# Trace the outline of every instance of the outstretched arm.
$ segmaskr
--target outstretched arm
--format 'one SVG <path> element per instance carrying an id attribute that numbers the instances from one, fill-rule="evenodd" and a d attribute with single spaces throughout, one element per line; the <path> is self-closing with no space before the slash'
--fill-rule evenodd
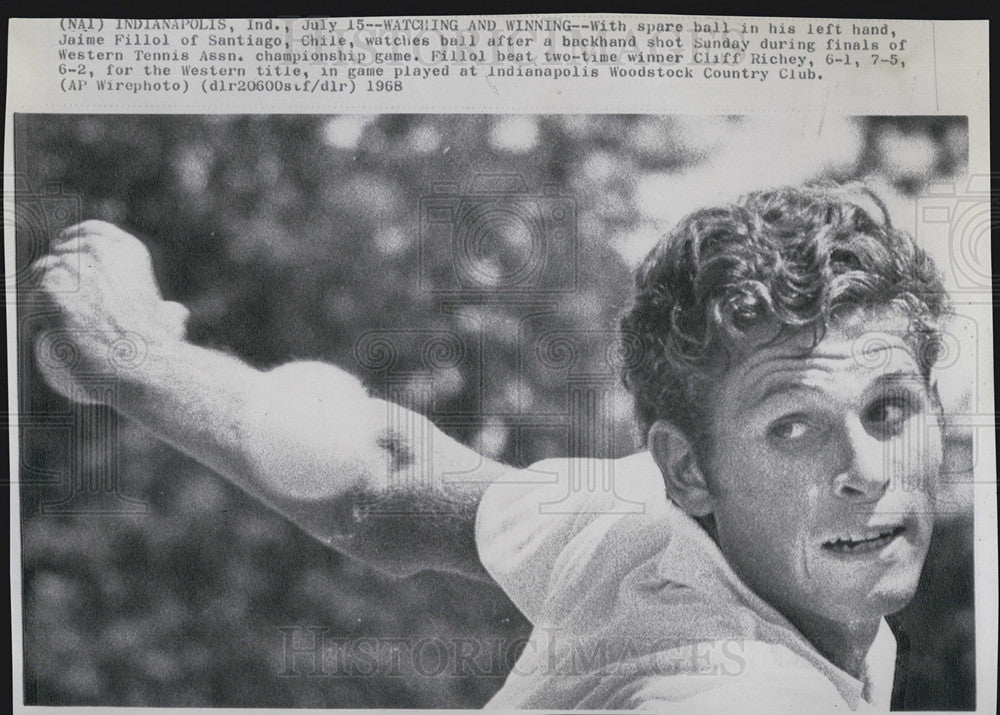
<path id="1" fill-rule="evenodd" d="M 63 370 L 39 363 L 49 384 L 73 400 L 105 402 L 284 515 L 333 548 L 397 575 L 408 575 L 424 569 L 446 570 L 486 579 L 472 536 L 476 509 L 485 486 L 509 467 L 486 459 L 437 430 L 426 418 L 394 404 L 370 397 L 358 379 L 333 366 L 317 362 L 291 363 L 269 371 L 257 370 L 228 355 L 190 344 L 183 337 L 186 311 L 177 304 L 164 301 L 157 288 L 146 249 L 136 238 L 106 223 L 90 221 L 66 230 L 55 240 L 51 254 L 39 260 L 44 293 L 61 308 L 60 329 L 73 337 L 80 359 Z M 116 379 L 116 394 L 88 393 L 80 378 L 89 374 L 112 374 Z M 113 358 L 114 346 L 124 340 L 136 344 L 144 358 L 128 368 Z"/>

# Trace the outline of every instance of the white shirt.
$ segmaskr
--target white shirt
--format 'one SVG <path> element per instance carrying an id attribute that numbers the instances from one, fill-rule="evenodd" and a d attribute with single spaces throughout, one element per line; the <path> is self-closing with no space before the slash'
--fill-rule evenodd
<path id="1" fill-rule="evenodd" d="M 661 475 L 648 451 L 620 460 L 548 460 L 533 466 L 526 482 L 525 472 L 512 472 L 489 487 L 477 511 L 476 539 L 482 563 L 534 626 L 530 639 L 506 682 L 487 707 L 565 709 L 639 709 L 702 710 L 709 707 L 735 707 L 740 712 L 768 711 L 825 712 L 874 708 L 888 711 L 894 673 L 896 642 L 884 620 L 866 660 L 866 671 L 861 681 L 830 663 L 777 611 L 751 591 L 731 569 L 715 543 L 697 523 L 666 498 Z"/>

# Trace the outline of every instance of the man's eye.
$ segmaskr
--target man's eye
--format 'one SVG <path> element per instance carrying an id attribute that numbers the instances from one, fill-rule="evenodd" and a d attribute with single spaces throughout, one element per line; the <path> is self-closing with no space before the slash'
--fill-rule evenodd
<path id="1" fill-rule="evenodd" d="M 807 419 L 803 417 L 789 417 L 777 421 L 770 426 L 768 430 L 768 434 L 772 439 L 780 441 L 791 441 L 800 439 L 806 436 L 810 430 L 810 425 Z"/>
<path id="2" fill-rule="evenodd" d="M 891 396 L 879 400 L 869 406 L 865 413 L 865 420 L 876 430 L 894 434 L 899 432 L 914 410 L 910 400 L 903 396 Z"/>

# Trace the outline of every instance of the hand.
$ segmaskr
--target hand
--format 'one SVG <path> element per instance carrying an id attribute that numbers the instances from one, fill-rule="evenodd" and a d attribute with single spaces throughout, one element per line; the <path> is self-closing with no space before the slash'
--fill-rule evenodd
<path id="1" fill-rule="evenodd" d="M 149 253 L 138 239 L 110 224 L 100 221 L 87 221 L 61 231 L 52 241 L 50 254 L 39 259 L 33 266 L 40 276 L 39 285 L 44 298 L 56 308 L 50 323 L 35 339 L 34 348 L 37 363 L 48 384 L 59 393 L 77 402 L 99 403 L 108 401 L 109 392 L 80 378 L 88 377 L 115 378 L 139 367 L 158 343 L 183 340 L 188 312 L 181 304 L 164 300 L 156 284 Z"/>

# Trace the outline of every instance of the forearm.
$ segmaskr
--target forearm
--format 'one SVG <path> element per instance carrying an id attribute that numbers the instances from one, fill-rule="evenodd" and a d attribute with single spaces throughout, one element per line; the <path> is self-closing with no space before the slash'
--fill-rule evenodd
<path id="1" fill-rule="evenodd" d="M 150 346 L 148 359 L 135 371 L 122 377 L 116 408 L 144 425 L 159 437 L 227 478 L 247 493 L 287 516 L 324 543 L 393 573 L 406 574 L 430 567 L 480 575 L 472 531 L 478 500 L 487 483 L 504 467 L 484 459 L 440 432 L 422 416 L 368 395 L 359 380 L 334 366 L 316 362 L 292 363 L 270 371 L 259 371 L 230 356 L 180 341 Z M 463 483 L 450 485 L 448 473 L 463 472 Z"/>
<path id="2" fill-rule="evenodd" d="M 181 341 L 171 341 L 148 345 L 148 358 L 136 369 L 120 375 L 117 410 L 144 425 L 157 436 L 236 483 L 247 492 L 270 503 L 277 499 L 316 500 L 333 498 L 348 490 L 379 492 L 385 487 L 374 462 L 380 422 L 376 401 L 369 397 L 358 380 L 333 366 L 316 363 L 293 363 L 269 372 L 254 369 L 232 356 Z"/>
<path id="3" fill-rule="evenodd" d="M 146 359 L 135 368 L 117 375 L 117 389 L 112 406 L 122 414 L 142 424 L 159 438 L 258 496 L 262 488 L 255 484 L 252 452 L 248 448 L 248 427 L 246 416 L 250 397 L 261 390 L 264 374 L 229 355 L 197 346 L 182 340 L 148 343 Z"/>

